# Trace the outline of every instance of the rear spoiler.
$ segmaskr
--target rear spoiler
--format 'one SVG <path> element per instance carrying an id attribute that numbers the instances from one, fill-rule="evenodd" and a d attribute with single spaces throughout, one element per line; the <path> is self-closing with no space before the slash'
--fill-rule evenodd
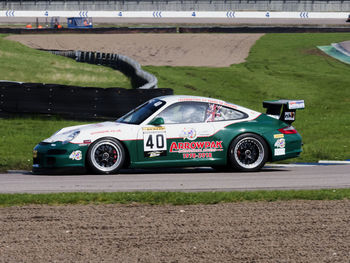
<path id="1" fill-rule="evenodd" d="M 304 100 L 276 100 L 272 101 L 264 101 L 263 103 L 263 107 L 267 109 L 266 114 L 270 116 L 285 122 L 289 124 L 293 123 L 295 120 L 296 110 L 299 109 L 304 109 L 305 105 Z M 282 111 L 281 113 L 281 109 L 282 107 Z"/>

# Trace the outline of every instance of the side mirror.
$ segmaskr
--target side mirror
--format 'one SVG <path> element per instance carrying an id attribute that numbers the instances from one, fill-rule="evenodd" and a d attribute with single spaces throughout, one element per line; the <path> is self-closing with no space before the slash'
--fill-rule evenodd
<path id="1" fill-rule="evenodd" d="M 152 120 L 149 124 L 152 125 L 156 126 L 163 125 L 164 123 L 164 119 L 161 117 L 156 117 L 156 118 Z"/>

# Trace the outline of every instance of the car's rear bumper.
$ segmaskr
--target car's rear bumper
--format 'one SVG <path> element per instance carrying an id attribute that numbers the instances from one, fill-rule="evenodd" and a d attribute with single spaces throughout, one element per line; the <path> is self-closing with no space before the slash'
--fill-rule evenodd
<path id="1" fill-rule="evenodd" d="M 281 146 L 277 143 L 278 139 L 276 141 L 272 148 L 272 161 L 278 161 L 297 157 L 301 154 L 302 150 L 302 140 L 300 134 L 296 133 L 298 134 L 287 134 L 283 136 L 285 137 L 280 139 L 284 140 L 283 139 L 285 140 L 285 146 L 283 147 L 279 147 Z"/>

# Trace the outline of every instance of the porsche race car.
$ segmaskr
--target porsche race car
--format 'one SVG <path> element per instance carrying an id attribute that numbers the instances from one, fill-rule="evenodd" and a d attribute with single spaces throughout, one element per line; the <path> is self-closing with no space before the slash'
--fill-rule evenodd
<path id="1" fill-rule="evenodd" d="M 217 99 L 192 96 L 174 96 L 157 97 L 146 102 L 115 121 L 68 127 L 62 129 L 40 143 L 34 148 L 33 157 L 33 173 L 41 173 L 76 168 L 101 174 L 111 174 L 116 173 L 122 168 L 190 167 L 199 166 L 227 167 L 240 171 L 250 172 L 259 170 L 268 162 L 278 161 L 299 156 L 302 151 L 302 140 L 300 135 L 291 124 L 295 119 L 296 110 L 305 108 L 304 100 L 288 100 L 264 101 L 263 106 L 268 109 L 265 114 Z"/>

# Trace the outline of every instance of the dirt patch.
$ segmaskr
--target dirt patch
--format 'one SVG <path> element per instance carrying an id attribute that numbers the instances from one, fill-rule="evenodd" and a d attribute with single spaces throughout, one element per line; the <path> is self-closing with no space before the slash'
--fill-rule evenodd
<path id="1" fill-rule="evenodd" d="M 7 39 L 18 41 L 32 48 L 45 49 L 70 50 L 98 51 L 122 54 L 130 57 L 138 61 L 141 65 L 170 66 L 196 66 L 223 67 L 244 62 L 249 53 L 250 47 L 264 34 L 113 34 L 109 35 L 93 34 L 69 34 L 65 35 L 56 34 L 52 35 L 11 35 Z"/>
<path id="2" fill-rule="evenodd" d="M 65 206 L 35 206 L 0 208 L 0 262 L 7 262 L 137 262 L 348 262 L 350 255 L 350 200 L 342 201 L 306 201 L 237 203 L 210 205 L 182 206 L 111 205 Z"/>

